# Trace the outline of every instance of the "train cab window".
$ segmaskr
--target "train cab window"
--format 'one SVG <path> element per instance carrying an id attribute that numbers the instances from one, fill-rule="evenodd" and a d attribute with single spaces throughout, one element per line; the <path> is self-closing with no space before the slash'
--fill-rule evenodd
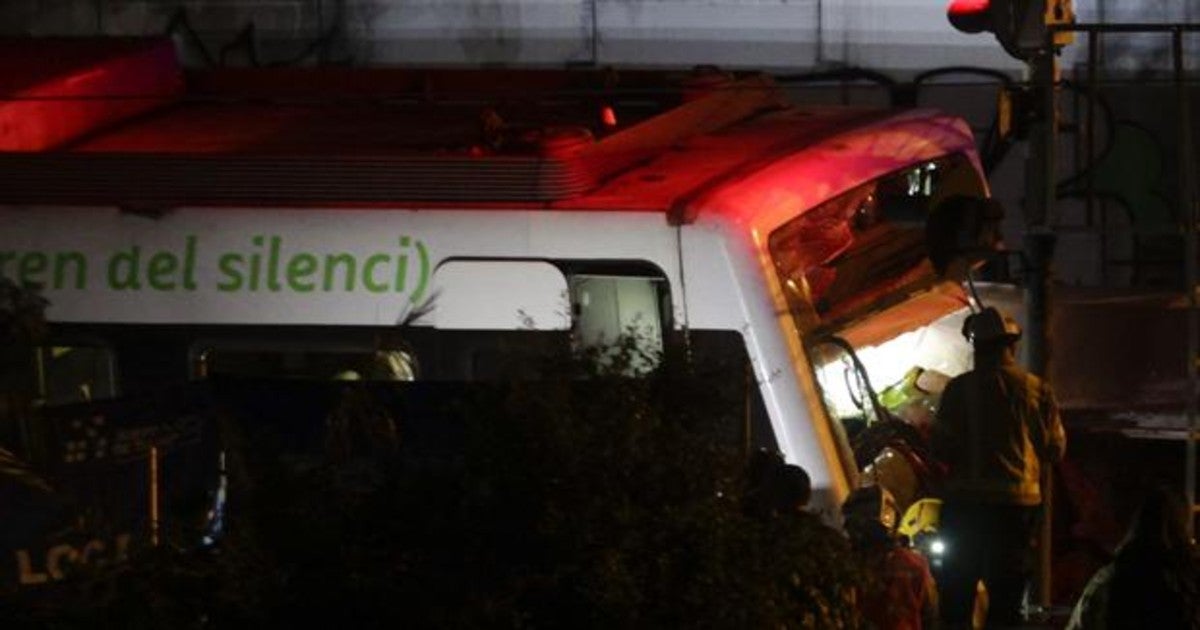
<path id="1" fill-rule="evenodd" d="M 952 155 L 921 162 L 865 183 L 805 211 L 772 232 L 768 240 L 769 251 L 798 331 L 803 337 L 833 433 L 843 438 L 843 448 L 854 452 L 846 467 L 889 488 L 901 503 L 914 499 L 933 413 L 946 380 L 960 371 L 965 349 L 954 325 L 967 310 L 968 300 L 961 284 L 938 273 L 930 260 L 926 229 L 933 210 L 950 196 L 984 197 L 987 188 L 966 156 Z M 880 480 L 882 466 L 894 473 L 901 458 L 907 462 L 900 482 Z"/>
<path id="2" fill-rule="evenodd" d="M 970 311 L 964 305 L 956 309 L 953 301 L 935 302 L 927 295 L 882 312 L 835 333 L 809 340 L 809 353 L 824 406 L 835 430 L 847 439 L 859 477 L 879 483 L 890 490 L 903 509 L 922 496 L 929 483 L 929 439 L 941 394 L 950 378 L 968 370 L 972 351 L 960 332 L 963 320 Z"/>
<path id="3" fill-rule="evenodd" d="M 942 200 L 954 195 L 984 196 L 987 189 L 969 160 L 962 155 L 954 155 L 923 162 L 865 183 L 803 212 L 771 233 L 768 240 L 770 253 L 797 325 L 805 332 L 818 325 L 829 326 L 854 318 L 896 296 L 927 288 L 937 281 L 928 254 L 925 227 L 931 212 Z"/>

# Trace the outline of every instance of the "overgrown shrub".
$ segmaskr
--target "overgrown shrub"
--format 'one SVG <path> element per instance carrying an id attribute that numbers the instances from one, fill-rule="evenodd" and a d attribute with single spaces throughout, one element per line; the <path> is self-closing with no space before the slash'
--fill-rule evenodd
<path id="1" fill-rule="evenodd" d="M 288 454 L 279 445 L 288 440 L 234 415 L 224 432 L 233 481 L 228 534 L 216 553 L 158 549 L 108 578 L 101 595 L 75 608 L 74 621 L 89 617 L 128 627 L 241 627 L 249 625 L 476 628 L 622 627 L 847 628 L 858 625 L 851 594 L 859 576 L 843 538 L 813 518 L 760 518 L 744 512 L 746 454 L 741 439 L 743 373 L 709 365 L 700 370 L 674 353 L 641 378 L 627 378 L 630 365 L 644 365 L 631 344 L 615 355 L 577 357 L 548 366 L 541 378 L 450 389 L 432 417 L 416 418 L 404 400 L 431 392 L 413 387 L 347 382 L 333 391 L 321 448 Z M 432 423 L 450 448 L 421 449 L 418 434 Z"/>

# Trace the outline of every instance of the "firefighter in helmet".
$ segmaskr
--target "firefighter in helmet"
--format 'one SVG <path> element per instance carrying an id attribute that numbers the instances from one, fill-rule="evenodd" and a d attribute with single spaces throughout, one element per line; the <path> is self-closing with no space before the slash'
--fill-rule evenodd
<path id="1" fill-rule="evenodd" d="M 913 630 L 936 627 L 938 593 L 928 562 L 921 554 L 902 543 L 897 533 L 901 513 L 894 499 L 886 489 L 876 484 L 857 489 L 849 495 L 842 507 L 846 530 L 852 546 L 869 573 L 860 593 L 860 608 L 868 627 Z"/>
<path id="2" fill-rule="evenodd" d="M 977 582 L 982 579 L 988 590 L 988 626 L 1020 625 L 1022 596 L 1033 566 L 1032 547 L 1042 501 L 1040 468 L 1062 458 L 1066 439 L 1054 397 L 1048 384 L 1016 366 L 1015 347 L 1022 333 L 1015 321 L 988 307 L 968 317 L 962 331 L 975 347 L 974 369 L 950 380 L 944 391 L 932 430 L 932 454 L 947 467 L 940 524 L 946 552 L 941 586 L 943 619 L 948 627 L 966 627 L 970 622 Z"/>

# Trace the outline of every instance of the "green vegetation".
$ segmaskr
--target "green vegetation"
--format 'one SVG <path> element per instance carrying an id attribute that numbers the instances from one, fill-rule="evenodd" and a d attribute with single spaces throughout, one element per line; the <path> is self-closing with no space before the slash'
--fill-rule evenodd
<path id="1" fill-rule="evenodd" d="M 288 454 L 279 429 L 228 413 L 221 427 L 231 475 L 228 533 L 216 550 L 198 551 L 179 541 L 194 540 L 195 532 L 175 532 L 169 544 L 142 553 L 127 565 L 81 577 L 25 618 L 41 627 L 269 627 L 606 628 L 853 628 L 859 625 L 852 594 L 859 572 L 842 537 L 812 518 L 752 516 L 742 506 L 747 487 L 745 449 L 741 442 L 743 366 L 706 366 L 700 371 L 673 351 L 643 378 L 625 378 L 631 365 L 645 365 L 629 343 L 619 353 L 577 357 L 547 366 L 540 378 L 444 390 L 436 413 L 452 430 L 454 450 L 415 450 L 418 420 L 404 398 L 417 396 L 420 388 L 379 383 L 333 384 L 320 448 Z"/>

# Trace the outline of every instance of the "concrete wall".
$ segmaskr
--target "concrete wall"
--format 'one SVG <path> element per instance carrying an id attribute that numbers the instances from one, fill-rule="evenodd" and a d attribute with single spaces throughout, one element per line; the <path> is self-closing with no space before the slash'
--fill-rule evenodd
<path id="1" fill-rule="evenodd" d="M 854 65 L 902 74 L 945 65 L 979 65 L 1019 72 L 1019 64 L 1003 54 L 990 35 L 963 35 L 950 27 L 945 17 L 945 0 L 6 0 L 0 4 L 0 34 L 133 35 L 173 32 L 184 43 L 189 63 L 220 62 L 222 48 L 226 64 L 261 63 L 319 62 L 452 64 L 561 65 L 568 63 L 592 63 L 628 66 L 689 66 L 701 63 L 769 69 L 786 69 Z M 1076 0 L 1080 20 L 1175 22 L 1200 20 L 1200 3 L 1174 0 Z M 1113 65 L 1134 69 L 1157 66 L 1169 49 L 1163 37 L 1124 38 L 1105 46 Z M 1200 41 L 1188 45 L 1194 63 L 1200 56 Z M 1083 47 L 1077 47 L 1064 57 L 1069 66 Z"/>

